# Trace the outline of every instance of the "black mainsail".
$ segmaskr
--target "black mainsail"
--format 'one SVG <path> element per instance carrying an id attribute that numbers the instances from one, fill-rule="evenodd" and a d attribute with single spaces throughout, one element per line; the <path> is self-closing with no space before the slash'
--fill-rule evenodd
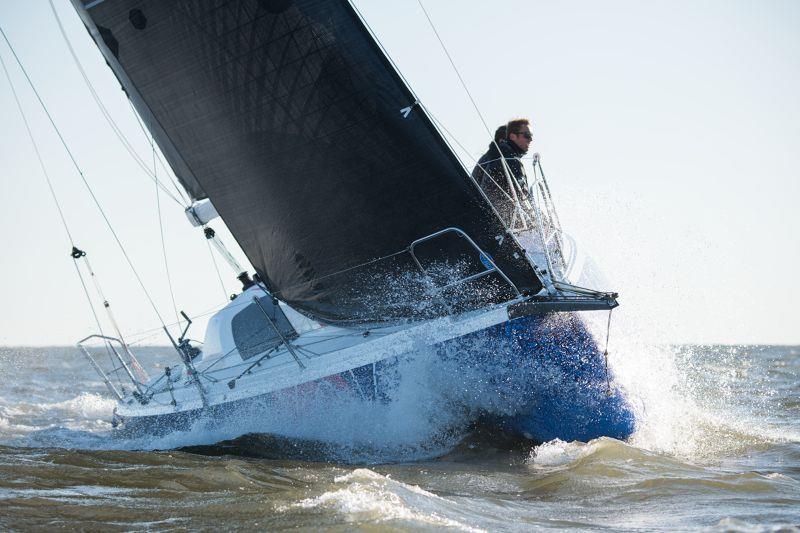
<path id="1" fill-rule="evenodd" d="M 408 248 L 412 242 L 446 228 L 459 228 L 487 253 L 520 291 L 534 293 L 542 289 L 538 277 L 513 238 L 505 238 L 505 228 L 378 46 L 348 0 L 72 0 L 87 28 L 183 184 L 194 199 L 209 198 L 272 293 L 296 308 L 325 321 L 378 321 L 390 318 L 422 316 L 442 312 L 441 306 L 430 305 L 429 277 L 423 277 Z M 454 232 L 419 245 L 417 261 L 441 274 L 442 285 L 450 281 L 455 270 L 467 276 L 487 263 L 486 257 L 476 262 L 474 251 Z M 457 309 L 476 308 L 509 297 L 508 283 L 494 274 L 451 291 Z"/>

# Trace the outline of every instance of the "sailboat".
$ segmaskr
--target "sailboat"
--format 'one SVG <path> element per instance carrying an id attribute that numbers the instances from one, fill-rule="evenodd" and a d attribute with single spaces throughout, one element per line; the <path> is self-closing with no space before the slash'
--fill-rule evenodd
<path id="1" fill-rule="evenodd" d="M 347 0 L 274 0 L 174 1 L 72 0 L 76 11 L 191 201 L 186 215 L 230 262 L 242 283 L 242 291 L 210 319 L 202 345 L 166 332 L 182 362 L 150 378 L 122 338 L 98 333 L 77 343 L 117 401 L 112 420 L 120 432 L 160 434 L 191 427 L 196 420 L 254 415 L 287 395 L 315 395 L 331 389 L 362 402 L 391 403 L 402 373 L 399 361 L 424 355 L 463 368 L 480 368 L 508 403 L 489 417 L 495 425 L 536 441 L 628 437 L 636 427 L 634 413 L 580 312 L 609 312 L 618 305 L 617 295 L 572 284 L 580 277 L 577 247 L 563 234 L 538 156 L 529 188 L 514 194 L 512 219 L 504 217 L 455 154 L 434 119 L 400 75 L 355 7 Z M 252 276 L 231 257 L 208 223 L 218 217 L 227 225 L 255 271 Z M 87 346 L 98 339 L 111 359 L 108 366 Z"/>

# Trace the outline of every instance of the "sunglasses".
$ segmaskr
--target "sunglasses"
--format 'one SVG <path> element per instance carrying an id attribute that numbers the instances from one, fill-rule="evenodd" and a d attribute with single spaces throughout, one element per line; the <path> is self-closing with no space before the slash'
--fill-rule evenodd
<path id="1" fill-rule="evenodd" d="M 517 135 L 521 136 L 528 140 L 532 140 L 533 138 L 532 133 L 530 132 L 512 132 L 516 135 Z"/>

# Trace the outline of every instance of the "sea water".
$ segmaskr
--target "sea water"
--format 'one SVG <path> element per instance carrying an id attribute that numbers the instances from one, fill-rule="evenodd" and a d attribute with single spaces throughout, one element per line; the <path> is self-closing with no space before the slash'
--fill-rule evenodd
<path id="1" fill-rule="evenodd" d="M 800 529 L 800 346 L 650 346 L 617 344 L 609 362 L 637 412 L 637 432 L 626 442 L 603 438 L 586 443 L 555 440 L 539 444 L 515 439 L 467 422 L 479 411 L 501 408 L 490 394 L 483 398 L 480 379 L 468 379 L 430 358 L 420 357 L 403 368 L 404 386 L 393 403 L 377 407 L 344 400 L 308 405 L 299 397 L 258 418 L 231 420 L 157 438 L 125 439 L 114 433 L 109 423 L 114 404 L 91 368 L 74 348 L 0 348 L 0 529 L 207 530 L 302 529 L 450 529 L 474 531 L 561 529 L 778 531 Z M 173 354 L 163 348 L 147 348 L 138 353 L 151 369 Z"/>

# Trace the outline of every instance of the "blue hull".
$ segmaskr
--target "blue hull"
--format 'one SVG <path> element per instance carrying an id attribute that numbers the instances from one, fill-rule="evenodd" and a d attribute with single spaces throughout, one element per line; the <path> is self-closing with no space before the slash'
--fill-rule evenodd
<path id="1" fill-rule="evenodd" d="M 604 356 L 583 320 L 574 312 L 520 318 L 467 336 L 442 346 L 439 353 L 446 359 L 457 358 L 468 367 L 488 369 L 494 391 L 502 395 L 509 408 L 503 415 L 488 413 L 490 419 L 505 429 L 540 442 L 556 439 L 585 441 L 604 436 L 620 439 L 627 439 L 635 431 L 635 416 L 631 404 L 613 384 L 613 376 L 607 375 Z"/>

